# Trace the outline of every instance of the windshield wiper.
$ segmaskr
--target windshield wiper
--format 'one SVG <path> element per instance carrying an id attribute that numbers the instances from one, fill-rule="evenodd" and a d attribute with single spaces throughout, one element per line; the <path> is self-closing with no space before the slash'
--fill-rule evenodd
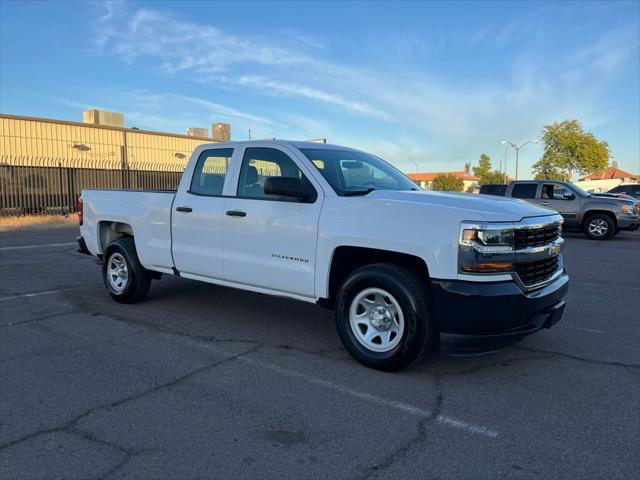
<path id="1" fill-rule="evenodd" d="M 377 190 L 374 188 L 369 188 L 365 190 L 359 190 L 347 191 L 342 193 L 343 196 L 359 196 L 366 195 L 370 193 L 375 190 Z"/>

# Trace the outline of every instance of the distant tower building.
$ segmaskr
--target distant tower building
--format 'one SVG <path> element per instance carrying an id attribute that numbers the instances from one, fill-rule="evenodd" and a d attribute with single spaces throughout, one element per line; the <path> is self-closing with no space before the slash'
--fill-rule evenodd
<path id="1" fill-rule="evenodd" d="M 187 136 L 199 137 L 206 138 L 208 137 L 208 128 L 190 127 L 192 128 L 188 128 L 186 132 Z"/>
<path id="2" fill-rule="evenodd" d="M 216 141 L 223 142 L 231 140 L 231 125 L 226 123 L 217 123 L 212 125 L 212 138 Z"/>
<path id="3" fill-rule="evenodd" d="M 124 113 L 93 109 L 88 109 L 83 112 L 83 123 L 116 127 L 124 127 Z"/>

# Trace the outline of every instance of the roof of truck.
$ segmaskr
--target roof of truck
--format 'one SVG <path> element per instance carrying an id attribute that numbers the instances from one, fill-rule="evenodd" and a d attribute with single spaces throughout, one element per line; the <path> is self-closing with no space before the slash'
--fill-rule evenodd
<path id="1" fill-rule="evenodd" d="M 338 145 L 323 143 L 315 141 L 303 141 L 289 140 L 269 138 L 270 139 L 261 139 L 241 141 L 218 142 L 214 143 L 201 145 L 202 146 L 218 148 L 243 146 L 247 146 L 247 145 L 271 143 L 275 145 L 289 145 L 298 148 L 334 149 L 349 150 L 358 150 L 349 147 Z"/>

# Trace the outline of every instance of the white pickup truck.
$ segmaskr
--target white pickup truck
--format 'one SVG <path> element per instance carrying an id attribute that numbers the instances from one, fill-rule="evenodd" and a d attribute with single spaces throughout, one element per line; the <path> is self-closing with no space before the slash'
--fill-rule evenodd
<path id="1" fill-rule="evenodd" d="M 537 330 L 551 327 L 562 316 L 569 281 L 562 260 L 561 216 L 555 211 L 513 199 L 422 191 L 406 176 L 376 156 L 349 148 L 315 143 L 272 140 L 207 144 L 195 149 L 176 191 L 135 191 L 83 190 L 80 202 L 80 251 L 102 258 L 102 274 L 107 291 L 116 301 L 127 303 L 143 300 L 153 280 L 165 274 L 310 302 L 335 310 L 337 329 L 344 346 L 361 364 L 387 371 L 402 369 L 425 353 L 441 348 L 463 354 L 492 350 L 514 343 Z"/>

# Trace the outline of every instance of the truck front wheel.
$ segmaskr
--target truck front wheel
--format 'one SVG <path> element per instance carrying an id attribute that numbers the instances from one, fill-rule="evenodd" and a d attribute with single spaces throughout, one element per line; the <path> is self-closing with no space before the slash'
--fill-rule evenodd
<path id="1" fill-rule="evenodd" d="M 140 263 L 135 248 L 134 240 L 130 238 L 119 238 L 108 246 L 105 253 L 102 271 L 106 289 L 113 299 L 121 303 L 135 303 L 143 300 L 149 291 L 151 280 L 151 275 Z"/>
<path id="2" fill-rule="evenodd" d="M 611 238 L 615 235 L 616 227 L 615 223 L 609 215 L 601 213 L 597 213 L 591 214 L 585 219 L 583 226 L 583 231 L 588 238 L 594 240 L 607 240 Z"/>
<path id="3" fill-rule="evenodd" d="M 393 264 L 376 264 L 360 268 L 348 276 L 337 295 L 335 313 L 338 332 L 345 347 L 354 358 L 364 365 L 380 370 L 395 371 L 404 368 L 429 351 L 434 343 L 435 332 L 430 318 L 426 284 L 411 271 Z"/>

